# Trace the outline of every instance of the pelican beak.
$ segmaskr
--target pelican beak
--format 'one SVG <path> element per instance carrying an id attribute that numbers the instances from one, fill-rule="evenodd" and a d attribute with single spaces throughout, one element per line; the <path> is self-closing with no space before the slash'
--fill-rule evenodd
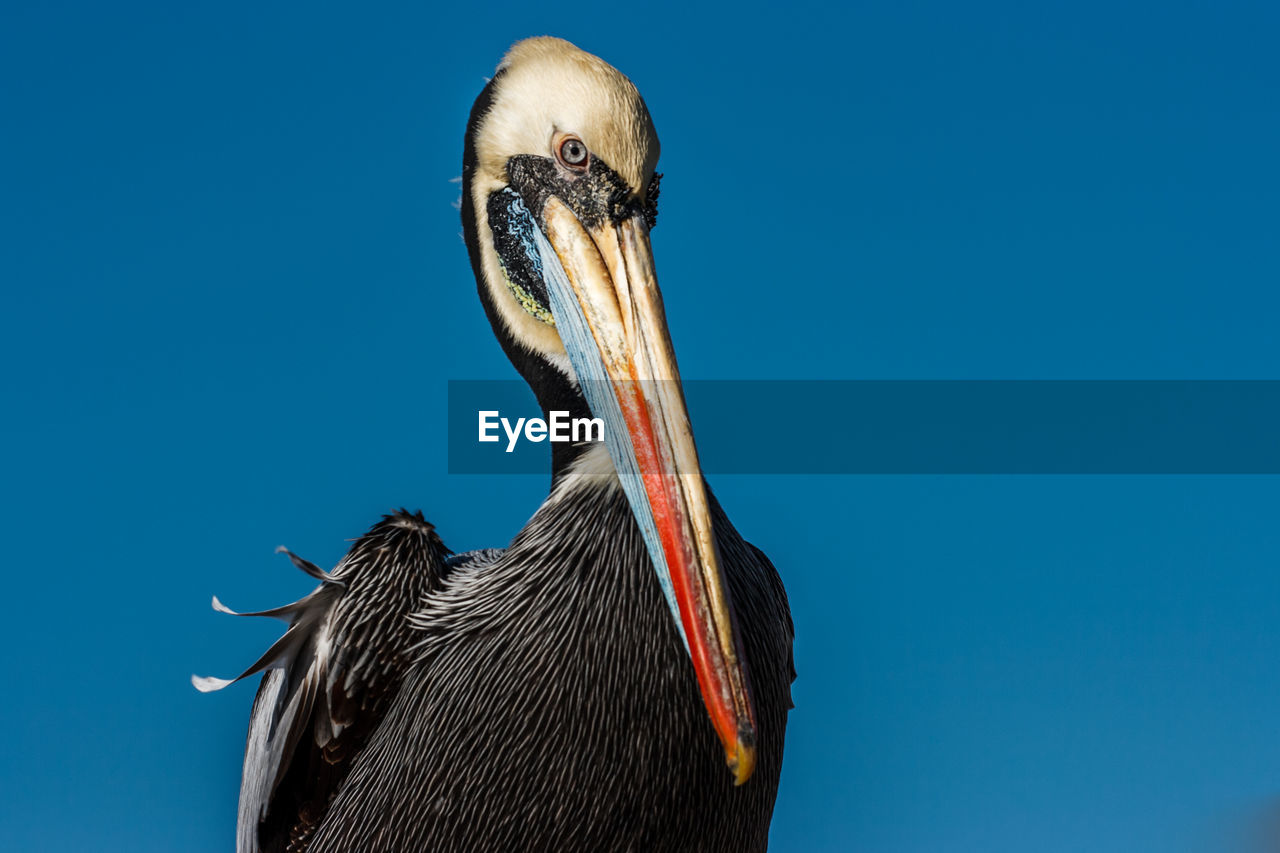
<path id="1" fill-rule="evenodd" d="M 592 412 L 605 422 L 606 442 L 694 667 L 701 693 L 737 785 L 751 777 L 755 764 L 755 720 L 746 666 L 712 526 L 711 513 L 656 278 L 647 226 L 639 213 L 586 226 L 563 200 L 551 195 L 542 207 L 542 231 L 536 233 L 553 316 Z"/>

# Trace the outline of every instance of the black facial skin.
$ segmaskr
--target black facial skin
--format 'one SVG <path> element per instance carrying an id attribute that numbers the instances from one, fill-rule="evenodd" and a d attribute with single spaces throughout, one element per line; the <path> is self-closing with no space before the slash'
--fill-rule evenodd
<path id="1" fill-rule="evenodd" d="M 656 224 L 660 174 L 654 174 L 642 202 L 633 198 L 626 183 L 600 159 L 593 157 L 585 175 L 569 175 L 550 158 L 531 155 L 517 155 L 508 161 L 509 186 L 490 194 L 487 205 L 488 220 L 500 262 L 512 284 L 522 292 L 521 299 L 531 299 L 550 315 L 549 300 L 536 260 L 531 257 L 532 241 L 522 231 L 521 223 L 512 221 L 511 202 L 517 192 L 534 219 L 540 220 L 548 197 L 555 196 L 567 204 L 584 226 L 591 228 L 606 222 L 616 223 L 631 217 L 642 217 L 650 229 Z M 525 221 L 527 227 L 538 227 Z"/>
<path id="2" fill-rule="evenodd" d="M 549 299 L 532 238 L 525 230 L 538 227 L 525 216 L 513 214 L 512 206 L 520 197 L 509 186 L 490 194 L 487 204 L 487 214 L 495 248 L 504 271 L 513 285 L 518 288 L 550 314 Z"/>
<path id="3" fill-rule="evenodd" d="M 647 226 L 651 230 L 655 227 L 658 214 L 658 200 L 660 192 L 660 182 L 663 177 L 662 173 L 655 173 L 652 178 L 647 188 L 644 211 Z"/>
<path id="4" fill-rule="evenodd" d="M 632 216 L 641 216 L 651 229 L 656 223 L 659 174 L 654 174 L 643 200 L 634 199 L 626 182 L 602 160 L 593 156 L 585 175 L 568 177 L 552 158 L 532 155 L 517 155 L 508 160 L 507 169 L 512 188 L 520 192 L 531 213 L 539 220 L 548 197 L 554 195 L 566 204 L 586 228 L 594 228 L 606 222 L 616 224 Z"/>

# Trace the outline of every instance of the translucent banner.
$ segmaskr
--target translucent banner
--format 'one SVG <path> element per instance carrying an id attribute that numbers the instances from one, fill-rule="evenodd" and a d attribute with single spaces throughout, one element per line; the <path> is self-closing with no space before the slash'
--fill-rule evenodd
<path id="1" fill-rule="evenodd" d="M 728 474 L 1280 474 L 1280 381 L 890 381 L 690 380 L 682 385 L 704 472 Z M 548 473 L 551 442 L 598 440 L 603 423 L 590 423 L 592 412 L 542 412 L 528 387 L 521 381 L 455 380 L 448 387 L 448 470 L 452 473 Z M 657 389 L 637 383 L 612 391 L 652 400 Z"/>

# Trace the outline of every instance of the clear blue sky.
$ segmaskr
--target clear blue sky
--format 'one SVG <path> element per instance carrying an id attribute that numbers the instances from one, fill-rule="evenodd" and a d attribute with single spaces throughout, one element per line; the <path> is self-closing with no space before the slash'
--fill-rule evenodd
<path id="1" fill-rule="evenodd" d="M 281 542 L 325 566 L 388 507 L 421 507 L 455 549 L 505 544 L 542 498 L 544 479 L 447 476 L 443 409 L 446 380 L 512 376 L 478 306 L 454 207 L 466 111 L 508 43 L 529 34 L 561 34 L 623 68 L 644 92 L 665 146 L 662 218 L 653 240 L 683 373 L 700 378 L 1279 378 L 1280 19 L 1275 4 L 933 4 L 896 1 L 855 5 L 532 4 L 42 3 L 0 11 L 0 360 L 3 382 L 0 518 L 5 542 L 0 836 L 9 850 L 218 851 L 229 849 L 250 685 L 200 697 L 186 682 L 190 672 L 232 674 L 258 654 L 278 628 L 213 615 L 210 593 L 247 610 L 291 601 L 310 584 L 271 550 Z M 779 851 L 1107 851 L 1215 849 L 1223 833 L 1280 809 L 1280 479 L 1267 477 L 723 477 L 712 482 L 739 529 L 774 557 L 792 593 L 800 676 L 773 836 Z"/>

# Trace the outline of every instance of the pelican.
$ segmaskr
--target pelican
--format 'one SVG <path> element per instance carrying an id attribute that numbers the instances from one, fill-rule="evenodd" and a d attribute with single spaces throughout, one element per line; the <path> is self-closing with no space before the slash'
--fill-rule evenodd
<path id="1" fill-rule="evenodd" d="M 297 603 L 257 613 L 289 623 L 281 639 L 238 679 L 192 678 L 202 692 L 263 671 L 249 724 L 238 811 L 238 851 L 764 851 L 779 779 L 792 680 L 792 623 L 784 588 L 770 560 L 741 537 L 713 497 L 701 472 L 655 274 L 649 235 L 657 216 L 659 142 L 645 103 L 630 80 L 604 61 L 562 40 L 543 36 L 512 46 L 471 109 L 464 143 L 462 221 L 479 294 L 496 336 L 544 410 L 603 420 L 604 441 L 553 444 L 550 494 L 506 548 L 452 554 L 422 513 L 394 512 L 372 527 L 330 572 L 286 551 L 293 563 L 321 583 Z"/>

